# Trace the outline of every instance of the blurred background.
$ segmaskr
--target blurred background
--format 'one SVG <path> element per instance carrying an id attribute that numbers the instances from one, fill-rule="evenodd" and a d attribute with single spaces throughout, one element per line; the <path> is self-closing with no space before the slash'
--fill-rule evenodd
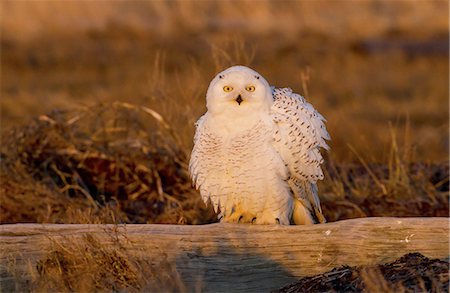
<path id="1" fill-rule="evenodd" d="M 194 123 L 205 110 L 205 93 L 210 81 L 218 71 L 235 64 L 248 65 L 266 77 L 270 84 L 280 87 L 289 87 L 305 96 L 328 120 L 327 126 L 332 138 L 328 162 L 329 182 L 321 188 L 331 201 L 346 200 L 350 209 L 358 210 L 353 216 L 374 215 L 373 211 L 361 204 L 373 192 L 383 195 L 395 192 L 416 198 L 426 196 L 428 205 L 420 204 L 419 214 L 436 204 L 443 213 L 448 213 L 448 181 L 449 115 L 449 66 L 448 1 L 172 1 L 1 1 L 1 126 L 4 140 L 10 137 L 9 145 L 22 145 L 16 140 L 24 137 L 23 130 L 35 121 L 59 123 L 56 116 L 44 116 L 53 111 L 89 111 L 97 115 L 101 105 L 119 101 L 123 107 L 145 107 L 155 119 L 162 119 L 176 136 L 177 154 L 182 153 L 179 161 L 186 162 L 192 145 Z M 100 196 L 105 197 L 105 188 L 86 183 L 77 185 L 101 204 Z M 14 158 L 23 153 L 23 149 L 3 150 L 3 157 Z M 53 181 L 59 192 L 74 197 L 62 184 L 60 176 Z M 430 194 L 445 193 L 443 199 L 429 201 Z M 35 166 L 29 170 L 30 160 L 21 159 L 36 180 Z M 168 182 L 162 178 L 163 192 L 156 186 L 159 195 L 166 194 Z M 45 157 L 31 161 L 41 169 Z M 425 172 L 423 182 L 416 178 L 418 170 Z M 345 166 L 352 164 L 360 166 L 350 172 Z M 29 152 L 34 154 L 35 146 L 28 142 Z M 39 136 L 33 142 L 48 141 Z M 87 129 L 83 137 L 91 137 Z M 365 180 L 354 179 L 361 174 Z M 391 203 L 382 198 L 387 207 Z M 419 182 L 420 188 L 410 182 Z M 9 129 L 16 129 L 13 136 Z M 334 214 L 333 219 L 342 217 Z"/>
<path id="2" fill-rule="evenodd" d="M 410 134 L 421 160 L 447 160 L 448 145 L 448 1 L 438 1 L 224 1 L 2 1 L 1 68 L 1 121 L 3 126 L 27 121 L 30 117 L 49 112 L 53 109 L 110 100 L 128 101 L 152 106 L 171 119 L 188 119 L 187 137 L 192 137 L 192 122 L 204 112 L 204 97 L 208 84 L 216 72 L 232 64 L 248 64 L 266 77 L 271 84 L 281 87 L 290 87 L 306 96 L 328 120 L 328 127 L 333 138 L 331 155 L 343 160 L 348 159 L 347 144 L 381 157 L 390 143 L 389 122 L 400 127 L 409 122 L 412 130 Z M 171 116 L 174 106 L 162 110 L 167 104 L 178 104 L 185 113 Z M 307 75 L 307 93 L 302 78 Z"/>

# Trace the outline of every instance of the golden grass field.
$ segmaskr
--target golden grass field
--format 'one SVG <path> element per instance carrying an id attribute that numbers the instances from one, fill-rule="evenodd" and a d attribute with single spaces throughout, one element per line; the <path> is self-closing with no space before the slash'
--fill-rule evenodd
<path id="1" fill-rule="evenodd" d="M 202 203 L 197 192 L 191 187 L 186 167 L 192 145 L 194 123 L 205 110 L 205 94 L 209 82 L 218 71 L 235 64 L 248 65 L 262 74 L 272 85 L 291 88 L 305 96 L 327 120 L 327 128 L 332 137 L 331 150 L 326 156 L 325 179 L 319 186 L 324 212 L 329 221 L 370 216 L 449 216 L 448 184 L 449 106 L 448 1 L 413 2 L 353 1 L 196 1 L 86 2 L 28 1 L 2 1 L 1 6 L 1 185 L 0 222 L 95 223 L 160 223 L 201 224 L 215 221 L 215 214 Z M 96 250 L 95 241 L 87 245 Z M 39 287 L 44 291 L 53 288 Z"/>

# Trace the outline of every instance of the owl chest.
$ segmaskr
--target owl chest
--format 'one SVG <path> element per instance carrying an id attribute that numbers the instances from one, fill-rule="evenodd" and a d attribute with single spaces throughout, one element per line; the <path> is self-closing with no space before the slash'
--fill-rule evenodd
<path id="1" fill-rule="evenodd" d="M 243 189 L 252 188 L 253 183 L 261 181 L 267 180 L 267 173 L 273 170 L 274 158 L 277 155 L 271 143 L 272 137 L 271 129 L 258 124 L 254 129 L 232 136 L 209 136 L 210 141 L 207 144 L 209 149 L 206 151 L 211 172 L 209 178 L 213 181 L 219 180 L 225 183 L 221 184 L 223 188 Z"/>

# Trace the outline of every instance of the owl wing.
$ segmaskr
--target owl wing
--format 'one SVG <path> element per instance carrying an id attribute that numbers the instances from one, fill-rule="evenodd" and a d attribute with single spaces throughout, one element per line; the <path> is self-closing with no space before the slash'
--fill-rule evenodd
<path id="1" fill-rule="evenodd" d="M 204 129 L 204 116 L 203 116 L 195 123 L 196 129 L 194 137 L 194 145 L 189 163 L 189 172 L 191 175 L 192 182 L 196 189 L 199 189 L 200 185 L 205 181 L 207 168 L 204 158 L 207 157 L 203 150 L 207 148 L 208 141 L 206 141 L 204 137 L 207 136 L 206 129 Z"/>
<path id="2" fill-rule="evenodd" d="M 323 158 L 320 152 L 320 148 L 329 149 L 326 142 L 330 137 L 324 125 L 325 120 L 323 116 L 319 113 L 301 96 L 292 92 L 290 88 L 274 88 L 273 93 L 274 103 L 271 109 L 271 115 L 277 127 L 274 133 L 274 146 L 281 156 L 286 166 L 289 170 L 290 178 L 288 182 L 295 195 L 302 203 L 307 208 L 314 213 L 320 222 L 324 221 L 317 192 L 316 181 L 323 179 L 323 173 L 320 165 L 323 163 Z"/>
<path id="3" fill-rule="evenodd" d="M 194 137 L 194 145 L 189 163 L 189 171 L 194 187 L 201 192 L 200 193 L 205 203 L 213 205 L 215 211 L 217 212 L 220 205 L 224 205 L 224 197 L 222 196 L 220 191 L 222 184 L 220 177 L 215 175 L 214 172 L 218 169 L 218 165 L 220 161 L 220 153 L 219 153 L 221 141 L 209 131 L 205 124 L 206 114 L 195 123 L 196 131 Z M 208 175 L 210 180 L 206 181 Z"/>

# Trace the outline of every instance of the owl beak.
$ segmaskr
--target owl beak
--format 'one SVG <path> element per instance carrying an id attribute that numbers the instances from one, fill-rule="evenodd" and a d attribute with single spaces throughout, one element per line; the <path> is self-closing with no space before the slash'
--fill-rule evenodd
<path id="1" fill-rule="evenodd" d="M 240 105 L 241 104 L 243 100 L 240 94 L 239 94 L 236 99 L 235 101 Z"/>

